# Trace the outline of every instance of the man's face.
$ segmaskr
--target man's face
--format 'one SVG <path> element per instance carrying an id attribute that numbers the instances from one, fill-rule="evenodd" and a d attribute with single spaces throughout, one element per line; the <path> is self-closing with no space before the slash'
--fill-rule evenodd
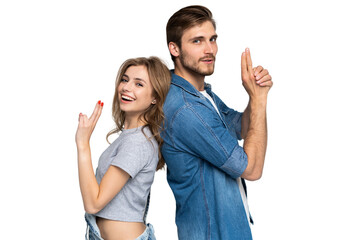
<path id="1" fill-rule="evenodd" d="M 211 75 L 214 71 L 215 62 L 215 58 L 218 49 L 216 41 L 217 37 L 215 30 L 212 23 L 210 21 L 206 21 L 200 25 L 195 26 L 184 31 L 181 41 L 181 45 L 179 57 L 180 63 L 185 70 L 205 76 Z"/>

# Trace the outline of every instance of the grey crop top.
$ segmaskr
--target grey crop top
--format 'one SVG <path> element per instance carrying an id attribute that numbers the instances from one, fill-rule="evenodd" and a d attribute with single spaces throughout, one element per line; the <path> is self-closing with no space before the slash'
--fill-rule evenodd
<path id="1" fill-rule="evenodd" d="M 96 216 L 112 220 L 131 222 L 143 222 L 144 215 L 148 197 L 158 162 L 158 145 L 155 139 L 148 140 L 144 135 L 142 131 L 142 127 L 131 129 L 124 129 L 119 136 L 104 152 L 100 157 L 96 173 L 96 179 L 99 184 L 110 165 L 118 167 L 127 172 L 131 177 L 120 191 L 102 210 L 95 214 Z M 144 133 L 149 137 L 153 137 L 148 127 L 144 127 Z"/>

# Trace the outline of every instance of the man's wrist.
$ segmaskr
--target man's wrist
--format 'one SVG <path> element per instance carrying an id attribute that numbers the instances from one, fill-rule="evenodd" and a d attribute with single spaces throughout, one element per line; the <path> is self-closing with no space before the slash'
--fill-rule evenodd
<path id="1" fill-rule="evenodd" d="M 267 102 L 267 98 L 262 98 L 256 97 L 258 98 L 250 98 L 249 105 L 251 109 L 252 110 L 257 109 L 266 108 Z"/>

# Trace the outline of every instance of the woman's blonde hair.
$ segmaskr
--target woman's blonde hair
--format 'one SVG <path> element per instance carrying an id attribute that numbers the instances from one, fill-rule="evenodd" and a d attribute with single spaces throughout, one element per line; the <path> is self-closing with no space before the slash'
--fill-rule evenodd
<path id="1" fill-rule="evenodd" d="M 163 105 L 171 83 L 171 73 L 165 64 L 157 57 L 152 56 L 148 58 L 142 57 L 129 59 L 124 62 L 120 67 L 116 78 L 115 91 L 112 108 L 112 115 L 116 125 L 117 126 L 106 135 L 107 142 L 110 135 L 120 132 L 123 128 L 125 119 L 125 112 L 120 110 L 120 102 L 118 92 L 118 87 L 127 69 L 132 66 L 145 66 L 148 72 L 149 78 L 153 88 L 153 96 L 156 100 L 156 104 L 151 104 L 140 117 L 146 122 L 142 129 L 148 126 L 159 146 L 159 160 L 156 171 L 164 167 L 165 163 L 160 151 L 163 141 L 160 134 L 163 128 L 164 118 Z"/>

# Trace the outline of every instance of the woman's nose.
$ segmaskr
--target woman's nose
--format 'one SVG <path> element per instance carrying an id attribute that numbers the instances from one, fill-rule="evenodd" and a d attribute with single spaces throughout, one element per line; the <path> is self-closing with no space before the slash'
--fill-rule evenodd
<path id="1" fill-rule="evenodd" d="M 127 91 L 127 92 L 131 91 L 132 88 L 130 83 L 128 82 L 124 82 L 126 83 L 123 83 L 122 89 L 123 91 Z"/>

